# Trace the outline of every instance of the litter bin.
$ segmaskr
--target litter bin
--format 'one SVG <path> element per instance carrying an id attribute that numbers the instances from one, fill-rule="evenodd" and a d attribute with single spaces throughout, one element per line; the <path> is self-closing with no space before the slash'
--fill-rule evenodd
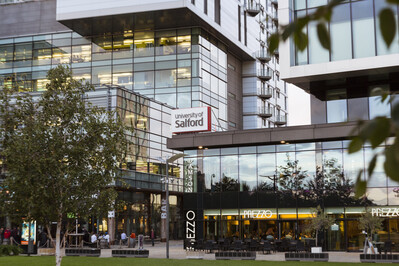
<path id="1" fill-rule="evenodd" d="M 100 248 L 103 249 L 109 248 L 108 247 L 108 241 L 105 239 L 100 239 Z"/>

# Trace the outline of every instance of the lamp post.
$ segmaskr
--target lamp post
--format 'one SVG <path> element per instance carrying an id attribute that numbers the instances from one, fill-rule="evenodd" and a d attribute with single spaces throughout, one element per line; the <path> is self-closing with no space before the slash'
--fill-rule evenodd
<path id="1" fill-rule="evenodd" d="M 167 159 L 159 158 L 157 159 L 159 160 L 166 163 L 166 174 L 164 182 L 165 182 L 166 186 L 166 219 L 165 217 L 166 223 L 166 258 L 169 259 L 169 212 L 169 173 L 168 175 L 169 167 L 169 163 L 176 161 L 176 160 L 185 156 L 185 154 L 175 154 Z"/>

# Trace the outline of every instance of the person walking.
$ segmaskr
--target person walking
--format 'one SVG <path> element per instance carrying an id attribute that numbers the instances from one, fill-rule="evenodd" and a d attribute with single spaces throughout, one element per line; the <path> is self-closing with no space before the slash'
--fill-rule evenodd
<path id="1" fill-rule="evenodd" d="M 150 234 L 152 246 L 154 246 L 155 236 L 155 232 L 153 228 L 151 230 L 151 236 Z"/>
<path id="2" fill-rule="evenodd" d="M 135 245 L 136 243 L 135 244 L 136 240 L 136 235 L 133 231 L 130 236 L 133 249 L 134 247 L 135 249 Z"/>

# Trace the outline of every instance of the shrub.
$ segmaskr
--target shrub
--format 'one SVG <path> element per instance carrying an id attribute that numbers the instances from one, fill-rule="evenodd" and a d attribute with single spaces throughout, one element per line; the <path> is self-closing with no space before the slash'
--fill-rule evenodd
<path id="1" fill-rule="evenodd" d="M 23 251 L 20 247 L 13 245 L 0 245 L 0 256 L 15 256 L 19 255 Z"/>

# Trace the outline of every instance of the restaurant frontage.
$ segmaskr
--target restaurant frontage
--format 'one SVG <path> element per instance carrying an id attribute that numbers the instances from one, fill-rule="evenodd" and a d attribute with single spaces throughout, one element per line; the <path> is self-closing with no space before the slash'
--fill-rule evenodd
<path id="1" fill-rule="evenodd" d="M 399 183 L 387 178 L 383 169 L 383 160 L 378 161 L 372 176 L 367 175 L 367 165 L 376 152 L 380 152 L 388 145 L 390 140 L 375 150 L 366 145 L 357 153 L 349 154 L 347 150 L 349 143 L 348 136 L 342 136 L 342 132 L 338 132 L 334 138 L 296 140 L 301 136 L 294 133 L 306 128 L 311 128 L 314 134 L 318 130 L 311 126 L 304 126 L 294 128 L 242 131 L 245 136 L 245 141 L 235 144 L 234 137 L 238 139 L 237 132 L 230 132 L 175 136 L 168 144 L 171 148 L 184 150 L 184 182 L 183 211 L 185 218 L 185 239 L 205 240 L 233 239 L 246 240 L 253 239 L 261 241 L 269 238 L 278 241 L 289 239 L 300 241 L 315 239 L 325 250 L 336 251 L 362 251 L 366 235 L 358 224 L 367 212 L 381 220 L 382 226 L 370 237 L 376 244 L 388 241 L 399 243 Z M 334 222 L 326 228 L 316 232 L 309 229 L 311 221 L 320 215 L 320 211 L 316 211 L 317 207 Z M 367 180 L 367 193 L 361 197 L 355 197 L 355 187 L 357 176 L 362 169 L 361 180 Z M 259 141 L 259 135 L 275 131 L 277 137 L 272 141 Z M 286 132 L 290 132 L 291 139 L 287 138 Z M 399 244 L 394 249 L 399 251 Z"/>

